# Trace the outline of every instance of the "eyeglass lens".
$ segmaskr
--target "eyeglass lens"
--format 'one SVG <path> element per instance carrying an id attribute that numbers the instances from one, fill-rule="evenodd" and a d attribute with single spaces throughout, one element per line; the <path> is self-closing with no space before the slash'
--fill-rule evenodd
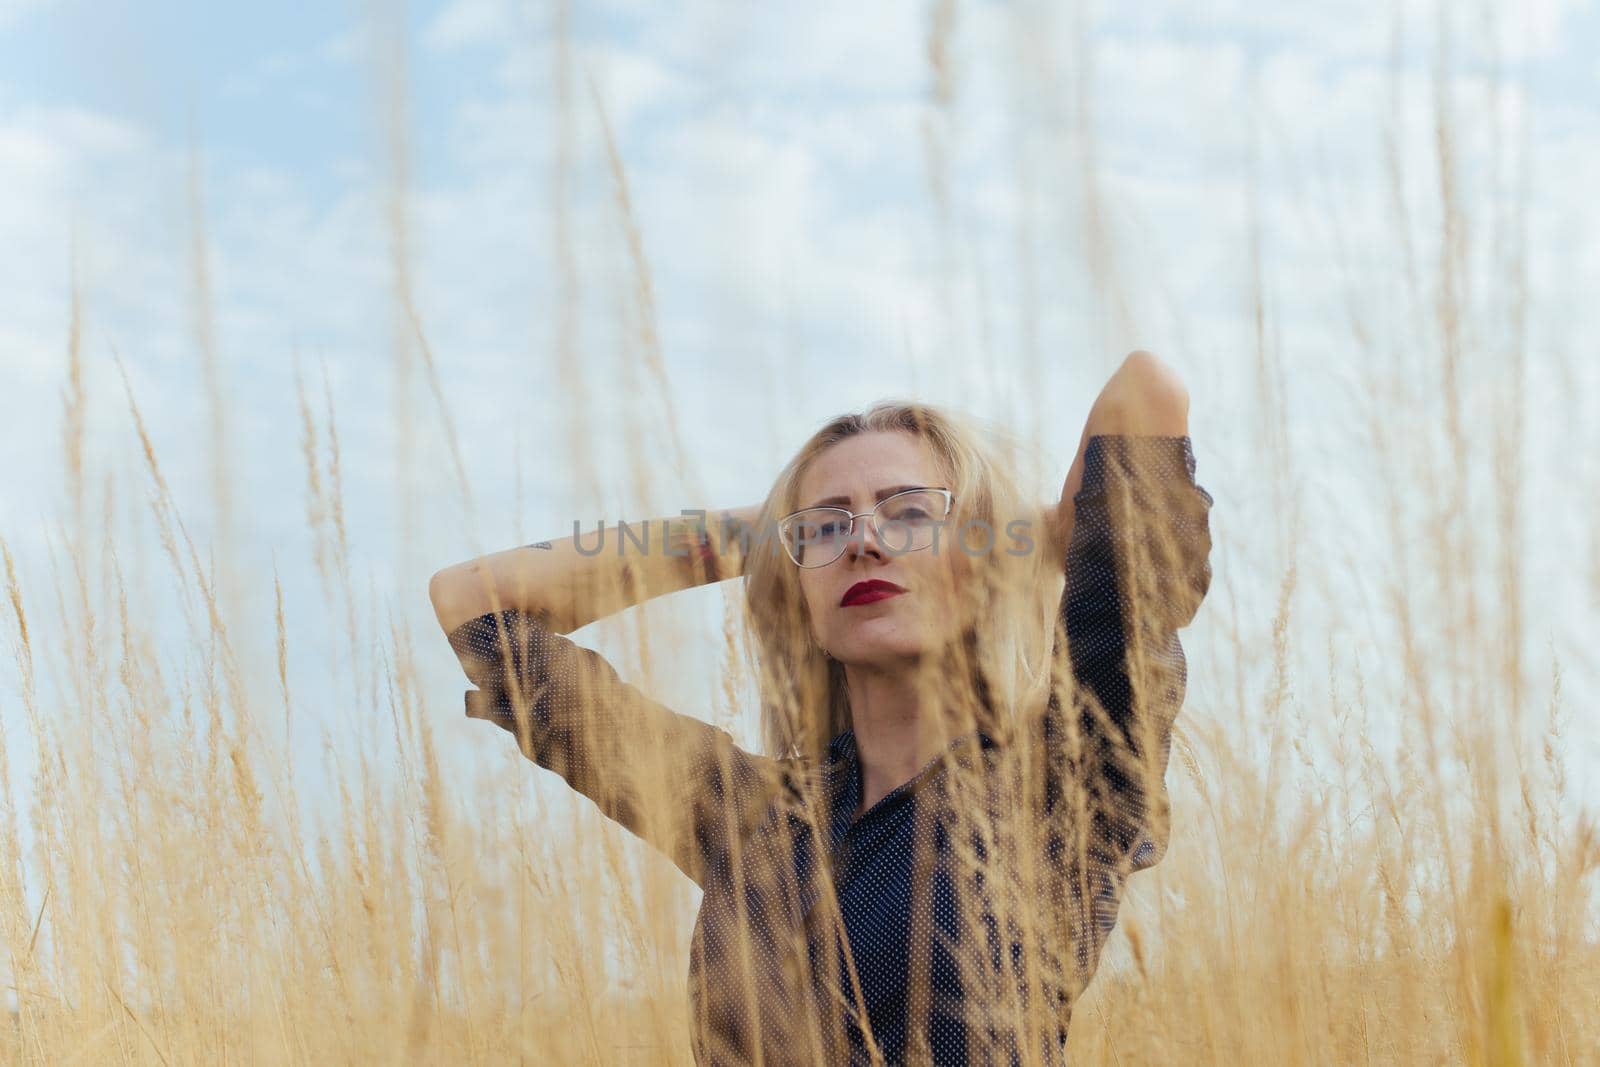
<path id="1" fill-rule="evenodd" d="M 941 492 L 914 490 L 884 498 L 868 516 L 879 543 L 890 555 L 919 550 L 932 545 L 937 521 L 945 517 L 948 508 L 947 497 Z M 793 560 L 802 567 L 825 566 L 842 555 L 853 533 L 854 521 L 843 508 L 811 508 L 792 515 L 785 530 L 784 542 Z"/>

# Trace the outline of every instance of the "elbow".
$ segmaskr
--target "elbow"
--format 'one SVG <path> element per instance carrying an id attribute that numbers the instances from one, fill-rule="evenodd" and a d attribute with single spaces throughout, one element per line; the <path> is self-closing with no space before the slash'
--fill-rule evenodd
<path id="1" fill-rule="evenodd" d="M 477 560 L 446 567 L 431 576 L 428 587 L 429 598 L 440 626 L 448 635 L 466 621 L 493 611 L 498 611 L 513 605 L 503 599 L 492 585 L 492 572 Z"/>
<path id="2" fill-rule="evenodd" d="M 1126 357 L 1119 371 L 1128 378 L 1131 391 L 1150 405 L 1167 409 L 1179 409 L 1186 414 L 1189 406 L 1189 396 L 1187 387 L 1176 369 L 1149 351 L 1136 349 Z"/>
<path id="3" fill-rule="evenodd" d="M 1129 354 L 1115 372 L 1091 414 L 1101 428 L 1098 432 L 1144 435 L 1187 436 L 1190 401 L 1187 388 L 1177 371 L 1150 352 L 1138 350 Z"/>
<path id="4" fill-rule="evenodd" d="M 428 595 L 431 603 L 437 612 L 446 596 L 449 585 L 450 567 L 434 573 L 431 577 L 428 584 Z"/>
<path id="5" fill-rule="evenodd" d="M 463 620 L 472 616 L 467 611 L 466 573 L 458 564 L 441 570 L 431 576 L 428 586 L 429 599 L 441 628 L 448 633 Z"/>

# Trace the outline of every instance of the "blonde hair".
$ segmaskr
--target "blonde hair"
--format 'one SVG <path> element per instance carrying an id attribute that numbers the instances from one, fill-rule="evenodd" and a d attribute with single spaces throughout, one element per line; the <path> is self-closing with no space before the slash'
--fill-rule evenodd
<path id="1" fill-rule="evenodd" d="M 844 666 L 826 655 L 813 639 L 797 570 L 773 534 L 777 520 L 799 509 L 798 490 L 805 472 L 831 445 L 868 432 L 904 432 L 926 443 L 953 493 L 952 521 L 985 523 L 992 534 L 992 550 L 972 555 L 969 576 L 957 593 L 964 618 L 960 639 L 943 650 L 934 675 L 952 707 L 972 715 L 956 732 L 978 728 L 1001 744 L 1013 737 L 1019 709 L 1044 701 L 1054 606 L 1059 597 L 1061 568 L 1047 566 L 1052 549 L 1039 504 L 1024 493 L 1021 474 L 1033 456 L 1010 433 L 991 422 L 922 403 L 883 400 L 864 412 L 835 416 L 810 437 L 778 475 L 762 507 L 757 528 L 762 540 L 753 541 L 744 569 L 745 610 L 760 688 L 762 744 L 768 755 L 820 764 L 832 739 L 852 725 Z M 1026 519 L 1025 536 L 1033 546 L 1013 537 L 1011 522 Z"/>

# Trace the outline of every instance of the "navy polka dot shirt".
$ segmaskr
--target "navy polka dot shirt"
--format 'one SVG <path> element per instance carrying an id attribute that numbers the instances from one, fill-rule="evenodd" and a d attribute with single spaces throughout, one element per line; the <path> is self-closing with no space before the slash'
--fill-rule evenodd
<path id="1" fill-rule="evenodd" d="M 1194 482 L 1195 461 L 1189 437 L 1100 435 L 1089 438 L 1066 566 L 1053 664 L 1070 666 L 1070 679 L 1051 672 L 1051 690 L 1022 745 L 1009 746 L 979 730 L 956 739 L 917 774 L 853 820 L 861 799 L 861 771 L 851 730 L 834 737 L 820 766 L 798 757 L 773 759 L 742 750 L 725 731 L 654 701 L 620 678 L 605 659 L 515 610 L 483 615 L 458 627 L 448 638 L 476 689 L 466 693 L 467 713 L 511 730 L 527 757 L 560 775 L 611 818 L 663 852 L 704 891 L 691 945 L 689 988 L 694 1056 L 701 1065 L 765 1064 L 1060 1063 L 1073 1003 L 1095 970 L 1129 874 L 1154 864 L 1165 851 L 1169 825 L 1165 784 L 1171 725 L 1185 696 L 1187 663 L 1176 631 L 1191 621 L 1210 585 L 1210 494 Z M 674 803 L 663 803 L 647 783 L 682 783 Z"/>

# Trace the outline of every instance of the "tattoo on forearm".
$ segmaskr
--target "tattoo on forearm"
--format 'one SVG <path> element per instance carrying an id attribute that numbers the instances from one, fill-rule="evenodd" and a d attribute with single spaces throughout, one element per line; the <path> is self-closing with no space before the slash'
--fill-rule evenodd
<path id="1" fill-rule="evenodd" d="M 682 559 L 685 570 L 696 575 L 705 574 L 716 580 L 738 573 L 741 560 L 749 554 L 749 541 L 755 525 L 725 513 L 718 513 L 720 534 L 714 537 L 706 511 L 696 509 L 685 511 L 685 515 L 661 520 L 660 551 L 668 556 Z M 646 523 L 641 535 L 625 524 L 618 523 L 618 554 L 622 555 L 622 541 L 631 541 L 647 555 L 651 550 L 650 523 Z M 596 530 L 600 540 L 593 551 L 578 547 L 580 554 L 591 557 L 603 550 L 606 532 L 603 521 Z M 554 550 L 553 542 L 546 540 L 521 546 L 530 549 Z M 574 541 L 578 539 L 578 523 L 574 522 Z"/>

